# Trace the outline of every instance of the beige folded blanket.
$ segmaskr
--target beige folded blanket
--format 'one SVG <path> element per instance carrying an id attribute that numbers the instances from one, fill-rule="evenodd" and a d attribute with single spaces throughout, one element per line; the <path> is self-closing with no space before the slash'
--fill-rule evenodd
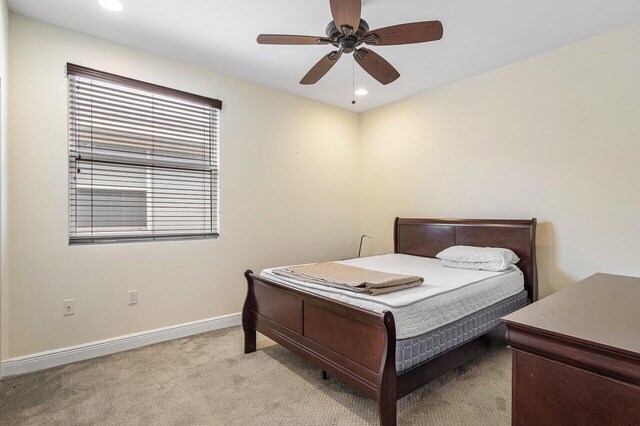
<path id="1" fill-rule="evenodd" d="M 315 264 L 295 266 L 274 269 L 272 273 L 285 277 L 305 282 L 373 295 L 379 295 L 418 286 L 424 281 L 422 277 L 382 272 L 342 264 L 334 262 L 324 262 Z"/>

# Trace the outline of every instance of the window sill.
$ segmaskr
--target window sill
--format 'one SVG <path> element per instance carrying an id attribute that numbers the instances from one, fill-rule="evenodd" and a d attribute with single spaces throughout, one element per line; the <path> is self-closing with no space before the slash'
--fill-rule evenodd
<path id="1" fill-rule="evenodd" d="M 191 240 L 218 239 L 220 237 L 218 233 L 211 233 L 209 234 L 181 234 L 167 235 L 145 236 L 128 236 L 124 235 L 104 237 L 75 237 L 69 238 L 69 246 L 84 245 L 113 244 L 120 243 L 148 242 L 157 241 L 168 241 Z"/>

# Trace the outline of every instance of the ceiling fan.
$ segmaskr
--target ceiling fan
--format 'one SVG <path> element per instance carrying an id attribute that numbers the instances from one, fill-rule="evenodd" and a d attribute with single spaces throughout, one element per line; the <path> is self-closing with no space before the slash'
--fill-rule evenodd
<path id="1" fill-rule="evenodd" d="M 330 0 L 330 6 L 333 19 L 326 28 L 326 37 L 271 34 L 260 34 L 257 38 L 258 44 L 293 45 L 332 45 L 337 48 L 322 58 L 302 79 L 299 83 L 307 85 L 316 83 L 331 69 L 342 55 L 353 53 L 355 61 L 371 76 L 384 85 L 388 84 L 396 80 L 400 75 L 392 65 L 379 55 L 368 48 L 360 47 L 363 43 L 374 46 L 412 44 L 433 41 L 441 39 L 443 35 L 443 27 L 441 21 L 430 21 L 401 24 L 374 30 L 370 30 L 366 21 L 361 18 L 361 0 Z"/>

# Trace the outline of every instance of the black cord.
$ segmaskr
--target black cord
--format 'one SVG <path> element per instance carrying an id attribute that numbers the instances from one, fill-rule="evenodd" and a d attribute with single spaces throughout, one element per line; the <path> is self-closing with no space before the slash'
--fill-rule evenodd
<path id="1" fill-rule="evenodd" d="M 358 254 L 358 258 L 360 258 L 361 254 L 362 244 L 363 246 L 363 240 L 365 237 L 371 239 L 372 237 L 362 234 L 364 235 L 361 236 L 359 250 Z"/>

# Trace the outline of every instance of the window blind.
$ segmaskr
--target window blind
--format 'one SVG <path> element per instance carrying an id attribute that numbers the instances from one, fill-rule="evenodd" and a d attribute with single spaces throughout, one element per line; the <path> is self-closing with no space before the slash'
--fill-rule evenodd
<path id="1" fill-rule="evenodd" d="M 67 63 L 69 99 L 69 197 L 70 212 L 69 244 L 165 239 L 218 237 L 219 233 L 219 144 L 218 129 L 221 101 Z"/>

